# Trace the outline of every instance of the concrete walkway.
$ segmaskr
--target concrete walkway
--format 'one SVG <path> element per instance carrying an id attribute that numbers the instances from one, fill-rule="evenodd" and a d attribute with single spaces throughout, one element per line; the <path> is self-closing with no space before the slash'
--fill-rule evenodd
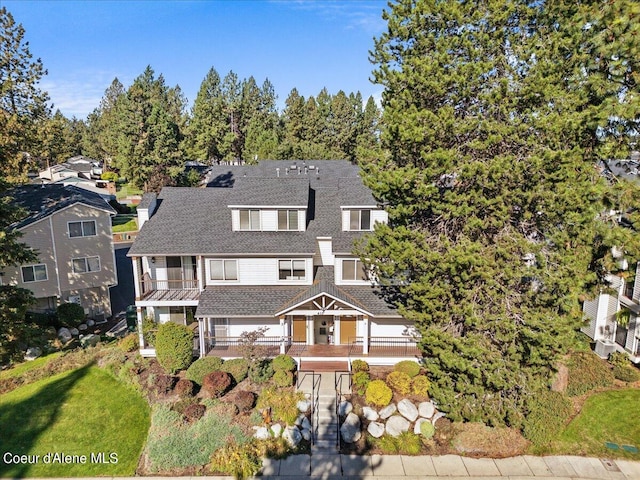
<path id="1" fill-rule="evenodd" d="M 388 480 L 399 479 L 408 480 L 445 478 L 449 480 L 494 479 L 531 480 L 544 478 L 561 480 L 576 479 L 611 480 L 640 480 L 640 461 L 612 460 L 572 456 L 549 456 L 545 457 L 523 456 L 500 459 L 478 459 L 463 457 L 456 455 L 432 456 L 383 456 L 379 455 L 363 456 L 322 453 L 322 454 L 291 456 L 283 460 L 265 459 L 261 478 L 285 479 L 309 477 L 323 479 L 383 479 Z"/>

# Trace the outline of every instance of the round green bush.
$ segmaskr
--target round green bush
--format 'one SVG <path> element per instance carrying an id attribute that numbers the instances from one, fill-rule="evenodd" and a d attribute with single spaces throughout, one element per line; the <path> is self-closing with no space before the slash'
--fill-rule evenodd
<path id="1" fill-rule="evenodd" d="M 359 395 L 364 395 L 367 387 L 370 382 L 370 374 L 366 371 L 359 371 L 354 373 L 352 377 L 352 389 Z"/>
<path id="2" fill-rule="evenodd" d="M 351 370 L 354 374 L 360 372 L 369 372 L 369 366 L 367 362 L 363 360 L 359 359 L 358 359 L 351 361 Z"/>
<path id="3" fill-rule="evenodd" d="M 221 358 L 215 357 L 204 357 L 197 360 L 191 364 L 186 372 L 186 378 L 201 386 L 205 375 L 216 370 L 220 370 L 224 362 Z"/>
<path id="4" fill-rule="evenodd" d="M 238 358 L 225 361 L 220 368 L 220 370 L 228 373 L 232 376 L 235 383 L 237 384 L 244 380 L 248 376 L 249 365 L 247 361 L 243 358 Z"/>
<path id="5" fill-rule="evenodd" d="M 402 372 L 406 374 L 412 378 L 416 376 L 420 373 L 420 365 L 413 361 L 409 360 L 405 360 L 398 363 L 394 366 L 394 371 Z"/>
<path id="6" fill-rule="evenodd" d="M 157 360 L 160 364 L 168 373 L 173 374 L 180 370 L 187 368 L 191 363 L 193 359 L 193 331 L 186 327 L 172 322 L 168 322 L 159 326 L 156 336 L 155 343 Z"/>
<path id="7" fill-rule="evenodd" d="M 83 307 L 81 305 L 74 303 L 63 303 L 57 307 L 57 314 L 59 322 L 64 325 L 70 327 L 76 327 L 84 322 L 85 316 Z"/>
<path id="8" fill-rule="evenodd" d="M 430 385 L 429 379 L 423 375 L 418 375 L 412 379 L 411 389 L 413 394 L 421 396 L 428 396 L 428 392 Z"/>
<path id="9" fill-rule="evenodd" d="M 366 389 L 365 398 L 367 403 L 376 406 L 383 407 L 388 405 L 391 401 L 393 394 L 391 389 L 383 380 L 374 380 L 369 383 Z"/>
<path id="10" fill-rule="evenodd" d="M 614 377 L 619 380 L 632 383 L 640 380 L 640 371 L 635 367 L 630 364 L 628 365 L 615 365 L 612 370 Z"/>
<path id="11" fill-rule="evenodd" d="M 273 377 L 274 373 L 270 360 L 263 360 L 257 362 L 249 368 L 249 379 L 254 383 L 258 384 L 265 383 Z"/>
<path id="12" fill-rule="evenodd" d="M 429 439 L 433 437 L 435 433 L 435 428 L 433 424 L 429 421 L 425 421 L 420 424 L 420 432 L 425 438 Z"/>
<path id="13" fill-rule="evenodd" d="M 275 385 L 279 387 L 290 387 L 293 383 L 293 373 L 289 371 L 281 370 L 276 370 L 272 378 Z"/>
<path id="14" fill-rule="evenodd" d="M 397 392 L 402 395 L 408 394 L 411 390 L 412 383 L 411 378 L 409 375 L 401 371 L 395 371 L 388 374 L 386 378 L 386 382 L 391 388 Z"/>
<path id="15" fill-rule="evenodd" d="M 272 363 L 272 367 L 276 372 L 281 370 L 284 371 L 292 372 L 296 370 L 297 365 L 295 361 L 291 356 L 284 354 L 280 354 L 273 359 Z"/>

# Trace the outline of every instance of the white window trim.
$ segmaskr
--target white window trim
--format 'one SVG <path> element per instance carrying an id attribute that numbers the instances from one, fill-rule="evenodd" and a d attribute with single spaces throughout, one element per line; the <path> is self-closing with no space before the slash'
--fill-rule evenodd
<path id="1" fill-rule="evenodd" d="M 237 259 L 209 259 L 209 280 L 212 282 L 223 282 L 227 283 L 232 282 L 239 282 L 239 268 Z M 225 262 L 229 261 L 233 261 L 236 265 L 236 277 L 238 278 L 232 279 L 227 279 L 226 276 L 227 276 L 226 271 Z M 223 278 L 221 279 L 212 279 L 213 273 L 213 262 L 222 262 L 222 266 Z"/>
<path id="2" fill-rule="evenodd" d="M 261 231 L 262 218 L 262 213 L 260 209 L 249 209 L 246 208 L 238 210 L 238 231 Z M 248 212 L 249 216 L 249 228 L 242 228 L 242 221 L 241 217 L 243 212 Z M 256 211 L 258 212 L 258 224 L 256 229 L 252 224 L 251 217 L 251 212 Z"/>
<path id="3" fill-rule="evenodd" d="M 20 268 L 22 279 L 22 283 L 34 283 L 38 282 L 47 281 L 48 279 L 48 272 L 46 264 L 32 264 L 30 265 L 25 265 L 21 266 L 21 270 Z M 36 278 L 35 271 L 35 267 L 40 267 L 40 266 L 44 267 L 45 271 L 45 278 L 40 280 Z M 34 280 L 26 280 L 25 281 L 23 269 L 26 268 L 30 268 L 33 270 L 33 274 Z"/>
<path id="4" fill-rule="evenodd" d="M 358 208 L 356 209 L 350 209 L 349 212 L 348 231 L 373 231 L 372 213 L 373 209 L 369 208 Z M 362 228 L 362 212 L 366 210 L 369 212 L 369 228 Z M 358 212 L 358 222 L 359 228 L 355 229 L 351 227 L 351 216 L 352 212 Z"/>
<path id="5" fill-rule="evenodd" d="M 78 274 L 94 273 L 101 271 L 101 261 L 99 256 L 91 256 L 89 257 L 80 257 L 72 258 L 71 262 L 72 268 L 73 273 Z M 78 260 L 84 260 L 85 267 L 85 271 L 76 271 L 74 262 Z M 93 259 L 98 258 L 98 268 L 94 270 L 89 270 L 89 259 Z"/>
<path id="6" fill-rule="evenodd" d="M 278 209 L 277 212 L 277 227 L 278 231 L 299 231 L 300 218 L 301 216 L 299 210 L 295 209 Z M 280 228 L 280 213 L 284 211 L 286 218 L 286 228 Z M 290 212 L 296 212 L 296 216 L 297 222 L 293 229 L 290 223 Z"/>
<path id="7" fill-rule="evenodd" d="M 295 282 L 306 281 L 308 276 L 307 269 L 307 263 L 305 259 L 281 258 L 277 260 L 278 276 L 278 282 Z M 281 272 L 280 264 L 283 260 L 291 263 L 291 267 L 290 271 L 292 275 L 288 276 L 284 279 L 280 279 L 280 270 Z M 294 261 L 300 261 L 304 262 L 304 277 L 294 277 L 293 274 L 294 271 L 293 264 Z"/>
<path id="8" fill-rule="evenodd" d="M 367 278 L 363 279 L 359 278 L 359 273 L 364 267 L 363 263 L 360 259 L 350 258 L 346 258 L 341 260 L 342 264 L 341 265 L 341 280 L 344 284 L 345 282 L 354 283 L 362 283 L 371 281 Z M 344 266 L 345 262 L 355 262 L 355 267 L 354 271 L 356 279 L 345 279 L 345 270 Z"/>
<path id="9" fill-rule="evenodd" d="M 69 238 L 75 238 L 92 237 L 98 235 L 97 224 L 95 220 L 80 220 L 78 221 L 67 222 L 67 233 Z M 71 235 L 70 224 L 80 223 L 81 228 L 82 232 L 82 235 L 78 235 L 74 236 Z M 95 233 L 90 235 L 86 235 L 84 231 L 84 223 L 94 223 L 94 231 Z"/>

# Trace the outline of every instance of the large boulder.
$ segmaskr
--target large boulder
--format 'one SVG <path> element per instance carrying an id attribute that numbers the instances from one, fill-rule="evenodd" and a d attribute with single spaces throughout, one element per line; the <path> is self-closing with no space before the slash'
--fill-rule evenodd
<path id="1" fill-rule="evenodd" d="M 93 334 L 89 334 L 80 337 L 80 345 L 84 348 L 90 347 L 95 347 L 100 341 L 100 336 Z"/>
<path id="2" fill-rule="evenodd" d="M 262 427 L 258 427 L 254 426 L 255 434 L 254 432 L 254 437 L 259 440 L 266 440 L 271 437 L 268 428 L 263 426 Z"/>
<path id="3" fill-rule="evenodd" d="M 379 414 L 380 418 L 385 419 L 389 418 L 392 415 L 397 411 L 397 406 L 393 403 L 392 403 L 387 406 L 383 408 L 379 411 Z"/>
<path id="4" fill-rule="evenodd" d="M 281 425 L 277 423 L 275 424 L 273 424 L 270 429 L 272 433 L 275 438 L 279 438 L 282 433 L 283 430 Z"/>
<path id="5" fill-rule="evenodd" d="M 87 319 L 86 324 L 88 327 L 92 327 L 95 326 L 95 321 L 92 319 Z"/>
<path id="6" fill-rule="evenodd" d="M 309 400 L 301 400 L 297 402 L 297 407 L 300 412 L 305 413 L 310 409 L 311 403 Z"/>
<path id="7" fill-rule="evenodd" d="M 367 428 L 368 433 L 375 438 L 379 438 L 383 435 L 385 431 L 385 427 L 384 423 L 376 422 L 374 421 L 370 423 L 369 424 Z"/>
<path id="8" fill-rule="evenodd" d="M 74 327 L 69 329 L 72 336 L 76 337 L 79 336 L 79 330 L 76 328 Z"/>
<path id="9" fill-rule="evenodd" d="M 446 415 L 442 412 L 436 412 L 431 421 L 434 426 L 436 422 L 441 418 L 445 417 Z"/>
<path id="10" fill-rule="evenodd" d="M 361 436 L 360 425 L 360 419 L 357 415 L 353 413 L 349 413 L 346 418 L 343 424 L 340 428 L 340 431 L 343 441 L 347 443 L 354 443 L 359 440 Z"/>
<path id="11" fill-rule="evenodd" d="M 347 401 L 341 401 L 338 407 L 338 413 L 340 417 L 345 416 L 350 413 L 353 409 L 353 407 L 351 403 Z"/>
<path id="12" fill-rule="evenodd" d="M 363 408 L 363 414 L 364 418 L 370 421 L 374 421 L 378 420 L 379 416 L 378 412 L 374 409 L 370 407 L 366 406 L 364 407 Z"/>
<path id="13" fill-rule="evenodd" d="M 88 327 L 87 326 L 87 325 L 83 323 L 78 326 L 79 331 L 86 331 Z"/>
<path id="14" fill-rule="evenodd" d="M 301 441 L 303 437 L 298 427 L 294 426 L 286 427 L 282 436 L 289 444 L 291 447 L 295 448 Z"/>
<path id="15" fill-rule="evenodd" d="M 436 411 L 435 405 L 431 402 L 423 402 L 418 405 L 418 410 L 420 417 L 427 418 L 429 419 L 432 418 Z"/>
<path id="16" fill-rule="evenodd" d="M 308 417 L 305 416 L 300 425 L 301 430 L 302 429 L 311 430 L 311 424 Z"/>
<path id="17" fill-rule="evenodd" d="M 34 360 L 42 355 L 42 350 L 38 347 L 29 347 L 26 351 L 24 359 L 28 361 Z"/>
<path id="18" fill-rule="evenodd" d="M 69 329 L 65 327 L 63 327 L 58 330 L 57 335 L 59 339 L 63 342 L 67 342 L 71 340 L 72 339 L 72 335 Z"/>
<path id="19" fill-rule="evenodd" d="M 418 417 L 418 410 L 414 404 L 408 399 L 404 399 L 397 403 L 398 412 L 404 417 L 411 422 L 415 421 Z"/>
<path id="20" fill-rule="evenodd" d="M 301 432 L 302 437 L 306 440 L 309 441 L 311 440 L 311 430 L 307 429 L 302 429 Z"/>
<path id="21" fill-rule="evenodd" d="M 385 428 L 387 433 L 392 436 L 396 437 L 400 435 L 400 434 L 409 430 L 410 422 L 402 416 L 398 415 L 392 415 L 387 421 Z"/>

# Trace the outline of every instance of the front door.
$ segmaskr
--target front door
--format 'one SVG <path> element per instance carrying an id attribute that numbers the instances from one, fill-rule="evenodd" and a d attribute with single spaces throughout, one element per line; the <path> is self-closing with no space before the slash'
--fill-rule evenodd
<path id="1" fill-rule="evenodd" d="M 315 342 L 317 344 L 323 344 L 325 345 L 329 343 L 329 336 L 332 330 L 333 318 L 332 316 L 317 316 L 314 318 Z"/>
<path id="2" fill-rule="evenodd" d="M 346 345 L 351 342 L 355 342 L 356 338 L 356 316 L 341 316 L 340 319 L 340 344 Z"/>
<path id="3" fill-rule="evenodd" d="M 303 316 L 293 316 L 293 342 L 299 342 L 306 343 L 306 318 Z"/>

